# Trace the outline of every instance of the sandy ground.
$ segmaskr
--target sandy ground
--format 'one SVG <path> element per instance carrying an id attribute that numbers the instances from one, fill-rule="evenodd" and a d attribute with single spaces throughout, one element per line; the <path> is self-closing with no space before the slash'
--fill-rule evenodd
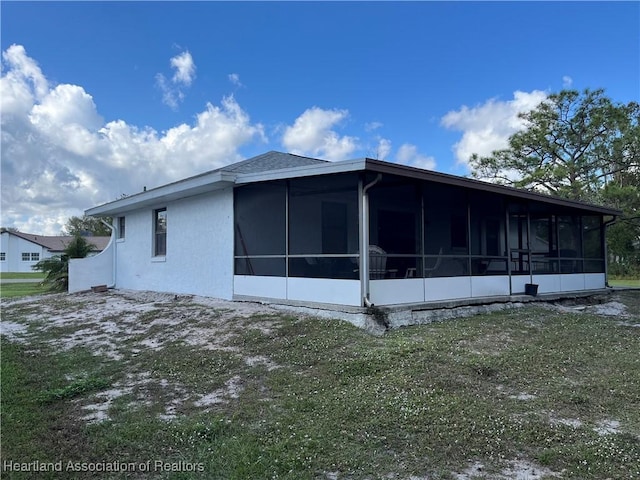
<path id="1" fill-rule="evenodd" d="M 26 342 L 39 331 L 45 331 L 52 328 L 69 327 L 75 331 L 51 341 L 60 349 L 67 350 L 75 346 L 84 346 L 99 354 L 117 360 L 122 358 L 121 344 L 126 340 L 143 337 L 136 348 L 158 350 L 168 341 L 182 340 L 189 344 L 211 349 L 224 348 L 224 340 L 230 332 L 230 318 L 247 318 L 258 315 L 275 316 L 280 312 L 267 305 L 247 302 L 231 302 L 206 297 L 186 296 L 144 291 L 114 290 L 105 293 L 61 294 L 47 297 L 47 302 L 34 306 L 34 298 L 29 297 L 3 302 L 3 310 L 10 312 L 2 317 L 1 332 L 13 341 Z M 258 321 L 252 321 L 248 328 L 256 328 L 268 333 L 277 323 L 274 319 L 265 318 Z M 23 323 L 12 322 L 10 310 L 23 305 L 28 313 L 22 317 Z M 140 322 L 140 315 L 154 311 L 152 321 Z M 202 322 L 204 310 L 198 306 L 208 307 L 210 314 L 206 315 L 206 322 Z M 28 325 L 35 327 L 36 331 L 28 332 Z M 127 354 L 132 349 L 128 345 Z"/>
<path id="2" fill-rule="evenodd" d="M 187 296 L 144 291 L 112 290 L 106 293 L 89 293 L 48 295 L 45 302 L 38 302 L 38 297 L 27 297 L 4 302 L 0 331 L 8 340 L 27 344 L 53 329 L 55 333 L 46 343 L 61 352 L 77 346 L 87 348 L 96 355 L 117 361 L 134 357 L 147 350 L 158 351 L 178 341 L 207 350 L 231 351 L 241 356 L 248 366 L 263 365 L 269 370 L 280 368 L 267 357 L 247 356 L 228 343 L 240 329 L 257 329 L 266 334 L 278 328 L 280 312 L 267 305 L 248 302 L 232 302 L 197 296 Z M 88 422 L 98 422 L 108 419 L 108 412 L 114 400 L 125 395 L 136 397 L 132 403 L 145 402 L 150 390 L 163 389 L 164 397 L 169 398 L 160 417 L 168 421 L 178 415 L 181 407 L 187 405 L 205 410 L 212 405 L 229 401 L 237 397 L 243 386 L 241 377 L 231 377 L 222 388 L 203 394 L 190 394 L 182 385 L 163 379 L 153 378 L 146 372 L 130 375 L 110 389 L 97 393 L 91 401 L 80 406 L 86 413 L 81 417 Z"/>

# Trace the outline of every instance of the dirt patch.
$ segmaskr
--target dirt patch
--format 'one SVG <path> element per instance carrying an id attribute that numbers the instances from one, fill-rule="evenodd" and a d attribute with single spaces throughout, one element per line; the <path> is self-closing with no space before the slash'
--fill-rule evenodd
<path id="1" fill-rule="evenodd" d="M 37 336 L 58 351 L 67 351 L 77 347 L 86 348 L 96 356 L 127 364 L 133 369 L 138 358 L 144 357 L 146 352 L 160 352 L 167 347 L 183 344 L 207 350 L 226 352 L 240 359 L 241 364 L 270 371 L 280 367 L 266 356 L 245 355 L 232 341 L 244 331 L 254 329 L 266 335 L 280 328 L 276 310 L 266 305 L 247 302 L 231 302 L 209 298 L 142 291 L 111 290 L 105 293 L 90 292 L 77 294 L 48 296 L 46 301 L 34 298 L 3 302 L 2 335 L 12 342 L 28 343 Z M 83 421 L 94 423 L 109 419 L 109 410 L 116 401 L 126 396 L 131 408 L 144 404 L 148 398 L 158 398 L 162 401 L 160 418 L 171 420 L 185 407 L 204 409 L 237 398 L 244 388 L 244 380 L 239 376 L 230 375 L 222 387 L 206 394 L 185 393 L 191 391 L 175 379 L 156 378 L 149 372 L 128 373 L 125 379 L 115 384 L 110 388 L 93 394 L 80 403 Z"/>
<path id="2" fill-rule="evenodd" d="M 233 335 L 240 322 L 246 327 L 268 332 L 279 326 L 273 319 L 261 320 L 261 315 L 278 313 L 268 306 L 255 303 L 241 302 L 231 302 L 201 297 L 184 296 L 142 291 L 115 290 L 107 293 L 86 293 L 63 296 L 64 302 L 43 302 L 37 310 L 20 317 L 21 323 L 14 322 L 9 318 L 2 322 L 2 332 L 13 341 L 28 342 L 31 337 L 28 327 L 36 328 L 39 332 L 56 331 L 49 343 L 62 350 L 68 350 L 76 346 L 87 347 L 98 354 L 117 360 L 123 357 L 123 351 L 161 350 L 169 341 L 179 341 L 211 349 L 222 348 Z M 7 302 L 2 306 L 6 309 L 25 303 L 21 301 Z M 153 317 L 153 321 L 145 321 L 145 315 Z"/>
<path id="3" fill-rule="evenodd" d="M 607 435 L 618 433 L 620 430 L 620 422 L 615 420 L 601 420 L 594 429 L 595 432 L 602 436 Z"/>
<path id="4" fill-rule="evenodd" d="M 530 400 L 537 398 L 537 396 L 535 395 L 529 394 L 524 392 L 514 395 L 510 395 L 509 398 L 525 401 Z"/>
<path id="5" fill-rule="evenodd" d="M 475 462 L 467 467 L 465 470 L 459 473 L 454 472 L 453 477 L 457 480 L 490 479 L 499 480 L 538 480 L 543 478 L 556 477 L 560 478 L 561 474 L 550 470 L 546 468 L 525 460 L 519 459 L 507 461 L 506 464 L 497 471 L 487 469 L 481 462 Z"/>
<path id="6" fill-rule="evenodd" d="M 501 351 L 508 347 L 512 342 L 510 335 L 504 331 L 499 333 L 494 333 L 473 339 L 474 340 L 462 340 L 458 342 L 458 345 L 472 353 L 479 355 L 486 355 L 495 356 L 499 355 Z"/>
<path id="7" fill-rule="evenodd" d="M 225 383 L 225 387 L 205 395 L 202 395 L 200 399 L 194 402 L 194 405 L 198 407 L 204 407 L 219 403 L 222 403 L 229 399 L 233 399 L 238 398 L 239 394 L 243 389 L 242 379 L 238 376 L 234 376 Z"/>
<path id="8" fill-rule="evenodd" d="M 631 316 L 625 304 L 621 302 L 616 293 L 612 295 L 596 295 L 585 297 L 558 300 L 544 304 L 547 308 L 551 308 L 566 313 L 586 313 L 604 316 L 610 316 L 614 317 L 627 318 Z"/>
<path id="9" fill-rule="evenodd" d="M 27 331 L 27 326 L 22 324 L 14 323 L 6 321 L 2 321 L 0 324 L 0 334 L 7 336 L 8 340 L 14 341 L 18 339 L 24 335 Z"/>

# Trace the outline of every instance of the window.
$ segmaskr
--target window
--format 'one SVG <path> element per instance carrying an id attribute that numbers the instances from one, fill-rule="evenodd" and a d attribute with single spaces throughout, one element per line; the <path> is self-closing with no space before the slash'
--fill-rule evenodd
<path id="1" fill-rule="evenodd" d="M 39 261 L 40 254 L 38 253 L 31 253 L 31 261 Z"/>
<path id="2" fill-rule="evenodd" d="M 21 255 L 22 261 L 30 261 L 31 255 L 30 253 L 23 252 Z"/>
<path id="3" fill-rule="evenodd" d="M 122 217 L 118 217 L 118 225 L 117 223 L 118 234 L 117 238 L 120 239 L 124 239 L 125 237 L 125 216 L 120 216 Z"/>
<path id="4" fill-rule="evenodd" d="M 154 211 L 154 256 L 166 256 L 167 225 L 167 212 L 165 207 Z"/>
<path id="5" fill-rule="evenodd" d="M 0 261 L 6 261 L 6 253 L 4 252 L 0 252 Z"/>

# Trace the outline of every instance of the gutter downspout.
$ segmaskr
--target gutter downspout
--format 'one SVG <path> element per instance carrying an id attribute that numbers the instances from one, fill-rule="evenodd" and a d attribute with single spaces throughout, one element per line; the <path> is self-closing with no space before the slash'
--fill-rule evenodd
<path id="1" fill-rule="evenodd" d="M 111 238 L 112 236 L 111 242 L 113 242 L 113 280 L 111 284 L 106 286 L 108 288 L 115 288 L 116 282 L 116 272 L 117 260 L 116 251 L 117 247 L 116 234 L 115 227 L 107 222 L 103 219 L 100 219 L 101 223 L 102 223 L 111 230 Z"/>
<path id="2" fill-rule="evenodd" d="M 369 283 L 370 281 L 369 268 L 369 207 L 368 190 L 379 182 L 382 178 L 382 174 L 380 172 L 376 178 L 362 189 L 362 210 L 361 233 L 360 264 L 361 276 L 361 280 L 364 286 L 363 291 L 363 302 L 365 307 L 371 307 L 375 305 L 370 300 L 370 288 Z"/>

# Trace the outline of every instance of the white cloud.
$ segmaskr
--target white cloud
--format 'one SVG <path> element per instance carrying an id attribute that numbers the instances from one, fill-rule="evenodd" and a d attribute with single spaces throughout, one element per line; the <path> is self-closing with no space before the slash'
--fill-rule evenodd
<path id="1" fill-rule="evenodd" d="M 176 88 L 169 83 L 167 81 L 163 74 L 159 73 L 155 76 L 156 80 L 156 86 L 161 90 L 162 94 L 162 100 L 164 104 L 168 106 L 173 110 L 177 110 L 179 104 L 184 98 L 184 94 L 180 89 Z"/>
<path id="2" fill-rule="evenodd" d="M 120 120 L 104 122 L 92 98 L 81 86 L 65 84 L 50 86 L 37 64 L 20 46 L 11 46 L 3 55 L 4 62 L 0 84 L 2 97 L 1 140 L 2 162 L 2 226 L 16 227 L 25 232 L 44 234 L 59 234 L 68 217 L 82 214 L 84 209 L 142 190 L 144 185 L 150 188 L 219 167 L 243 159 L 237 150 L 251 141 L 266 141 L 263 125 L 252 123 L 248 115 L 232 96 L 223 98 L 220 105 L 208 104 L 197 116 L 193 124 L 182 124 L 161 133 L 149 127 L 140 128 Z"/>
<path id="3" fill-rule="evenodd" d="M 313 107 L 308 109 L 297 118 L 292 126 L 287 126 L 283 136 L 282 143 L 291 153 L 317 156 L 330 160 L 342 160 L 348 158 L 358 147 L 358 138 L 349 136 L 340 136 L 333 128 L 348 117 L 348 110 L 325 110 L 318 107 Z"/>
<path id="4" fill-rule="evenodd" d="M 228 77 L 229 81 L 234 85 L 238 87 L 242 87 L 243 85 L 240 80 L 240 78 L 239 74 L 235 73 L 232 73 L 228 75 Z"/>
<path id="5" fill-rule="evenodd" d="M 390 140 L 379 137 L 378 142 L 376 150 L 376 154 L 375 158 L 381 160 L 386 160 L 392 149 L 391 145 L 392 145 Z"/>
<path id="6" fill-rule="evenodd" d="M 383 123 L 375 121 L 371 122 L 366 123 L 364 127 L 366 132 L 371 132 L 380 128 L 383 126 Z"/>
<path id="7" fill-rule="evenodd" d="M 172 109 L 177 110 L 180 103 L 184 100 L 185 94 L 183 90 L 184 87 L 189 87 L 195 77 L 196 66 L 190 53 L 186 51 L 170 59 L 170 66 L 176 69 L 170 83 L 162 73 L 157 73 L 155 77 L 157 87 L 161 90 L 163 103 Z"/>
<path id="8" fill-rule="evenodd" d="M 191 55 L 188 51 L 182 53 L 171 58 L 170 61 L 171 66 L 176 70 L 172 79 L 173 83 L 178 84 L 182 84 L 189 87 L 195 77 L 196 66 Z"/>
<path id="9" fill-rule="evenodd" d="M 396 161 L 401 164 L 429 170 L 433 170 L 437 164 L 433 157 L 424 155 L 419 153 L 416 146 L 411 144 L 406 143 L 401 145 L 396 154 Z"/>
<path id="10" fill-rule="evenodd" d="M 3 115 L 24 113 L 29 111 L 34 101 L 41 99 L 48 91 L 48 83 L 35 61 L 28 57 L 23 46 L 14 44 L 1 54 L 6 67 L 0 80 L 0 99 Z"/>
<path id="11" fill-rule="evenodd" d="M 39 125 L 43 128 L 47 128 L 58 125 L 76 125 L 83 126 L 90 130 L 95 131 L 102 125 L 103 119 L 97 114 L 96 107 L 91 96 L 85 92 L 83 88 L 75 85 L 63 84 L 57 86 L 51 90 L 43 98 L 40 103 L 33 106 L 30 116 L 32 122 Z"/>
<path id="12" fill-rule="evenodd" d="M 458 163 L 467 165 L 472 154 L 476 153 L 481 156 L 490 154 L 494 151 L 507 147 L 509 137 L 524 127 L 523 119 L 518 118 L 518 113 L 530 111 L 547 98 L 547 94 L 543 91 L 535 90 L 531 92 L 515 91 L 513 100 L 505 101 L 491 99 L 484 103 L 471 108 L 464 106 L 460 110 L 448 112 L 441 120 L 441 124 L 447 128 L 463 132 L 461 140 L 454 145 L 453 149 Z"/>
<path id="13" fill-rule="evenodd" d="M 571 88 L 573 81 L 572 77 L 566 75 L 562 77 L 563 87 L 565 89 Z"/>

